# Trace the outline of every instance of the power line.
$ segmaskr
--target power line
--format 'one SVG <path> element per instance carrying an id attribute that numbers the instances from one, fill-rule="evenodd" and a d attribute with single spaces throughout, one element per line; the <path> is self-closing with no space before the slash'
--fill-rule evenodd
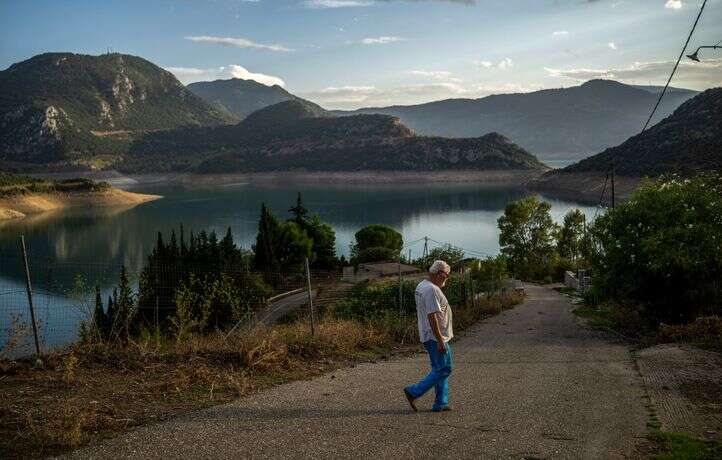
<path id="1" fill-rule="evenodd" d="M 659 97 L 641 131 L 636 137 L 634 142 L 632 145 L 632 150 L 636 147 L 640 140 L 642 134 L 646 131 L 668 88 L 677 70 L 687 48 L 704 10 L 708 0 L 704 0 L 702 4 L 699 12 L 691 29 L 673 69 Z M 614 173 L 616 154 L 616 150 L 612 154 L 612 162 L 611 166 L 612 176 L 612 204 L 615 200 L 614 193 Z"/>

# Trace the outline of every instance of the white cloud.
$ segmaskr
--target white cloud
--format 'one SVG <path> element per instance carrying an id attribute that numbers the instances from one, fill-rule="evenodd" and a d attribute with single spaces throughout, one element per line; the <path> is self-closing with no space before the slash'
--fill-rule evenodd
<path id="1" fill-rule="evenodd" d="M 453 82 L 439 82 L 426 84 L 404 85 L 386 88 L 381 88 L 374 86 L 350 86 L 328 87 L 318 91 L 305 93 L 300 95 L 331 109 L 353 109 L 363 107 L 375 107 L 399 104 L 415 104 L 451 98 L 476 98 L 495 93 L 526 92 L 541 89 L 541 85 L 530 85 L 504 84 L 500 85 L 476 84 L 463 85 Z"/>
<path id="2" fill-rule="evenodd" d="M 511 68 L 515 65 L 514 61 L 510 58 L 507 57 L 496 63 L 486 60 L 475 60 L 470 62 L 473 64 L 482 67 L 486 69 L 493 69 L 506 70 Z"/>
<path id="3" fill-rule="evenodd" d="M 375 37 L 365 38 L 360 41 L 360 43 L 368 45 L 379 44 L 385 44 L 403 41 L 406 39 L 400 37 L 394 36 L 381 36 L 379 37 Z"/>
<path id="4" fill-rule="evenodd" d="M 558 30 L 560 31 L 555 31 L 551 34 L 554 36 L 564 36 L 569 35 L 569 32 L 565 30 Z"/>
<path id="5" fill-rule="evenodd" d="M 680 0 L 667 0 L 665 4 L 665 8 L 668 9 L 678 10 L 682 8 L 684 5 L 682 1 Z"/>
<path id="6" fill-rule="evenodd" d="M 240 48 L 259 49 L 280 52 L 288 52 L 292 50 L 282 45 L 276 44 L 262 44 L 243 38 L 204 36 L 188 36 L 184 39 L 198 43 L 215 44 Z"/>
<path id="7" fill-rule="evenodd" d="M 513 60 L 507 57 L 507 58 L 502 59 L 497 66 L 499 69 L 504 70 L 511 68 L 515 65 L 514 64 Z"/>
<path id="8" fill-rule="evenodd" d="M 610 42 L 607 44 L 608 48 L 609 48 L 613 50 L 617 50 L 618 49 L 616 44 L 614 42 Z"/>
<path id="9" fill-rule="evenodd" d="M 230 65 L 214 68 L 202 69 L 198 68 L 176 67 L 166 67 L 165 69 L 174 74 L 179 80 L 185 84 L 201 81 L 209 81 L 219 79 L 223 79 L 238 78 L 246 80 L 253 80 L 265 85 L 270 86 L 276 85 L 285 86 L 285 82 L 281 78 L 260 73 L 254 73 L 239 65 Z"/>
<path id="10" fill-rule="evenodd" d="M 441 80 L 453 82 L 461 82 L 461 79 L 454 77 L 452 73 L 448 71 L 431 71 L 415 70 L 407 72 L 411 75 L 430 78 L 436 80 Z"/>
<path id="11" fill-rule="evenodd" d="M 544 68 L 550 76 L 575 80 L 580 82 L 598 78 L 611 79 L 632 83 L 637 82 L 641 83 L 664 84 L 676 61 L 659 61 L 657 62 L 636 62 L 625 68 L 592 69 L 588 68 L 570 69 L 562 69 Z M 706 59 L 698 63 L 686 60 L 681 62 L 672 85 L 687 87 L 694 89 L 704 89 L 712 87 L 722 86 L 722 59 Z"/>
<path id="12" fill-rule="evenodd" d="M 364 7 L 391 1 L 392 0 L 304 0 L 303 4 L 306 8 L 317 9 L 337 8 L 358 7 Z M 476 3 L 476 0 L 426 0 L 428 1 L 432 1 L 472 5 Z M 399 1 L 414 2 L 423 1 L 421 0 L 401 0 Z"/>
<path id="13" fill-rule="evenodd" d="M 337 8 L 354 7 L 365 6 L 369 6 L 374 2 L 368 1 L 346 0 L 306 0 L 304 4 L 307 8 L 316 9 Z"/>

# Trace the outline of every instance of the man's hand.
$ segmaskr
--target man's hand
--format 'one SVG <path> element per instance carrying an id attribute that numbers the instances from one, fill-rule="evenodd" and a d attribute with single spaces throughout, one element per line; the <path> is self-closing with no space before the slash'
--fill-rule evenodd
<path id="1" fill-rule="evenodd" d="M 428 314 L 428 319 L 432 330 L 436 339 L 437 343 L 437 349 L 440 354 L 444 354 L 446 351 L 446 349 L 442 334 L 441 334 L 438 322 L 437 313 L 433 311 L 433 313 Z"/>

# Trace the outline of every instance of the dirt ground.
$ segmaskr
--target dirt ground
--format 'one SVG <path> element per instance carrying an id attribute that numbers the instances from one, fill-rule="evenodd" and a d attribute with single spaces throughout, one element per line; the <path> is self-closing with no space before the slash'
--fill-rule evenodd
<path id="1" fill-rule="evenodd" d="M 686 434 L 699 439 L 722 441 L 722 357 L 719 353 L 677 344 L 663 344 L 641 350 L 635 353 L 640 372 L 648 390 L 651 401 L 655 408 L 663 431 Z"/>

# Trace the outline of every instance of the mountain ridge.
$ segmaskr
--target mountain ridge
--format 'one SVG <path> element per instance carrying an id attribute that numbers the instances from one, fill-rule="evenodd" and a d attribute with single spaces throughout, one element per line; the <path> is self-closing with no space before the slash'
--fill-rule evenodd
<path id="1" fill-rule="evenodd" d="M 530 184 L 530 188 L 562 196 L 584 196 L 596 200 L 602 195 L 602 185 L 614 159 L 616 180 L 622 187 L 617 186 L 617 195 L 627 197 L 643 177 L 656 177 L 663 174 L 674 173 L 687 176 L 710 170 L 722 171 L 722 88 L 712 88 L 701 93 L 681 105 L 669 116 L 643 133 L 631 137 L 619 145 L 611 148 L 564 168 L 548 172 Z M 609 191 L 606 198 L 602 201 L 609 202 Z"/>
<path id="2" fill-rule="evenodd" d="M 532 155 L 501 135 L 493 134 L 474 139 L 453 139 L 419 136 L 402 124 L 398 118 L 382 115 L 358 115 L 346 117 L 331 117 L 316 105 L 295 100 L 290 100 L 259 110 L 237 125 L 188 129 L 151 133 L 135 143 L 123 168 L 125 172 L 139 172 L 172 153 L 178 157 L 174 168 L 190 172 L 214 173 L 252 172 L 298 170 L 309 171 L 409 170 L 420 171 L 461 169 L 544 170 L 545 166 Z"/>
<path id="3" fill-rule="evenodd" d="M 569 88 L 549 89 L 526 93 L 492 95 L 477 99 L 449 99 L 416 105 L 364 108 L 353 111 L 334 111 L 336 115 L 345 116 L 361 113 L 376 113 L 400 117 L 401 121 L 419 134 L 452 137 L 474 137 L 490 132 L 498 132 L 511 138 L 522 147 L 539 155 L 555 156 L 589 154 L 620 143 L 640 129 L 658 95 L 651 91 L 610 80 L 591 80 L 581 85 Z M 661 108 L 661 115 L 667 115 L 682 102 L 697 93 L 691 90 L 675 89 L 671 98 L 666 99 Z M 660 116 L 653 121 L 658 121 L 664 117 Z"/>
<path id="4" fill-rule="evenodd" d="M 289 92 L 278 85 L 266 85 L 256 81 L 237 78 L 219 79 L 211 81 L 194 82 L 187 85 L 189 90 L 223 112 L 239 120 L 243 120 L 253 112 L 278 103 L 290 100 L 297 100 L 312 103 Z"/>
<path id="5" fill-rule="evenodd" d="M 127 144 L 124 139 L 106 135 L 119 132 L 128 134 L 133 132 L 172 128 L 185 125 L 217 125 L 232 121 L 185 88 L 171 73 L 140 57 L 115 53 L 96 56 L 70 53 L 44 53 L 15 64 L 0 72 L 0 159 L 17 161 L 44 162 L 51 160 L 78 160 L 98 152 L 114 155 L 121 154 Z"/>

